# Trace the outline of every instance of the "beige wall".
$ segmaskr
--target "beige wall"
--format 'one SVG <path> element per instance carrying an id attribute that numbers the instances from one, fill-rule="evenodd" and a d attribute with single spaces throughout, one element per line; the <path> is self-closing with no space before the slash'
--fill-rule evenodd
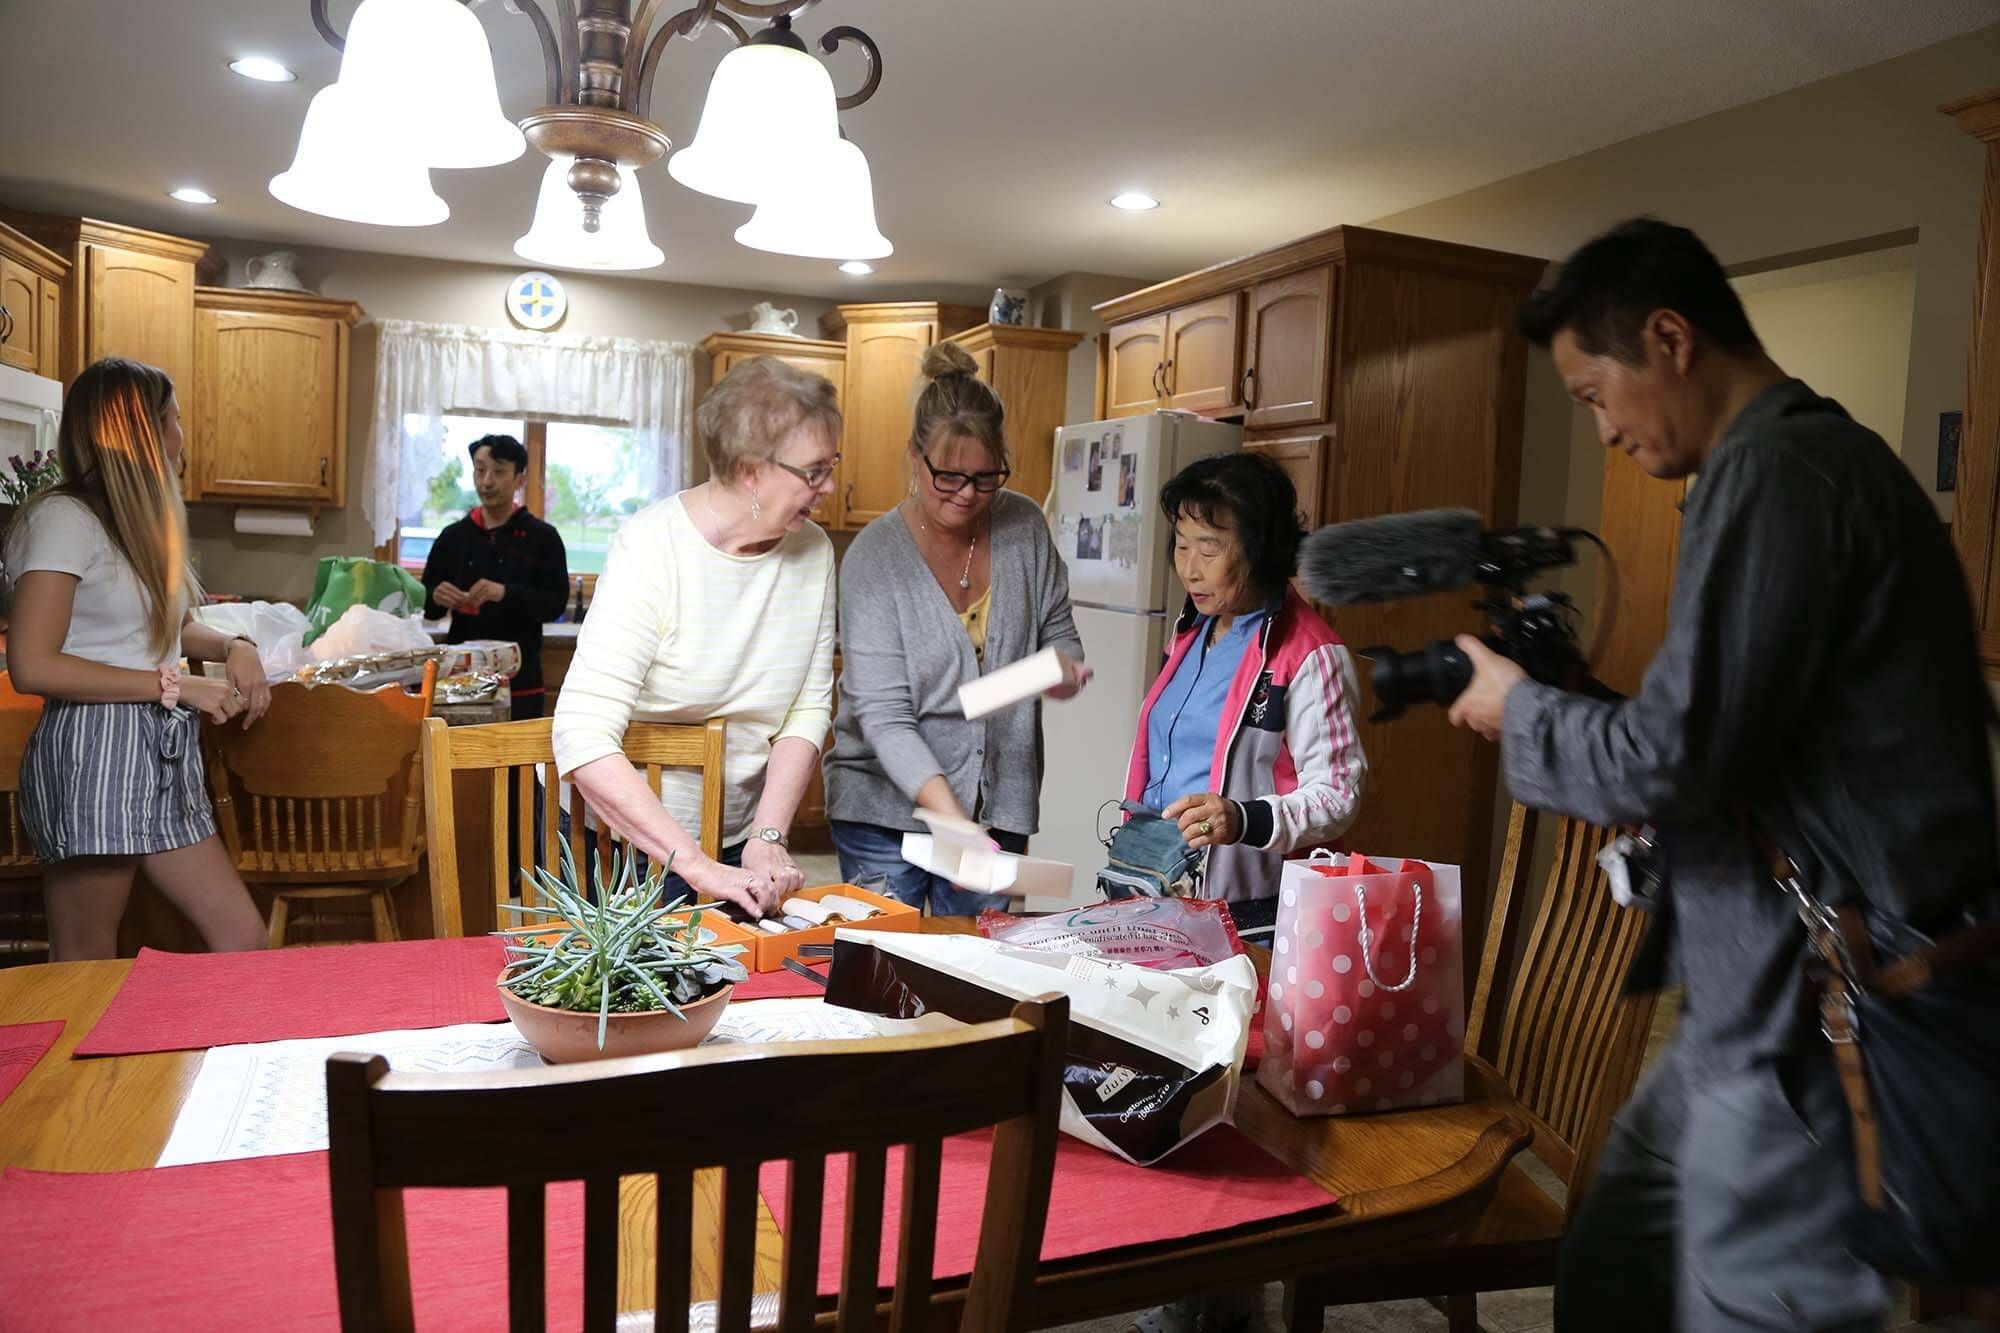
<path id="1" fill-rule="evenodd" d="M 1941 102 L 1993 85 L 2000 63 L 2000 26 L 1871 67 L 1616 145 L 1369 224 L 1382 228 L 1559 259 L 1595 234 L 1634 214 L 1649 213 L 1695 228 L 1733 271 L 1784 256 L 1914 231 L 1912 315 L 1904 363 L 1910 369 L 1901 423 L 1885 433 L 1929 491 L 1934 481 L 1937 414 L 1962 407 L 1983 162 L 1983 148 L 1935 110 Z M 1603 451 L 1582 449 L 1574 450 L 1528 446 L 1522 514 L 1565 489 L 1564 513 L 1579 524 L 1595 517 Z M 1530 362 L 1529 422 L 1550 430 L 1569 410 L 1546 356 Z M 1815 385 L 1837 399 L 1849 396 L 1841 383 Z M 1949 515 L 1951 496 L 1936 496 L 1941 513 Z"/>
<path id="2" fill-rule="evenodd" d="M 1840 401 L 1849 414 L 1903 452 L 1910 441 L 1905 429 L 1916 290 L 1915 246 L 1902 246 L 1843 259 L 1810 263 L 1734 279 L 1734 284 L 1767 351 L 1785 370 Z"/>
<path id="3" fill-rule="evenodd" d="M 374 547 L 362 509 L 362 481 L 373 398 L 374 330 L 365 324 L 354 333 L 351 360 L 347 502 L 342 509 L 323 511 L 310 538 L 247 536 L 233 531 L 234 506 L 204 503 L 189 507 L 192 544 L 205 583 L 211 590 L 270 600 L 302 600 L 309 595 L 318 558 L 326 554 L 366 554 Z M 360 252 L 295 247 L 302 280 L 322 294 L 359 301 L 368 317 L 507 327 L 503 297 L 509 280 L 525 267 L 458 263 Z M 747 328 L 749 306 L 766 299 L 797 310 L 802 330 L 816 331 L 818 318 L 833 303 L 793 296 L 584 274 L 563 274 L 571 309 L 559 333 L 697 343 L 712 331 Z M 246 260 L 272 246 L 220 239 L 211 250 L 228 264 L 220 285 L 241 284 Z"/>

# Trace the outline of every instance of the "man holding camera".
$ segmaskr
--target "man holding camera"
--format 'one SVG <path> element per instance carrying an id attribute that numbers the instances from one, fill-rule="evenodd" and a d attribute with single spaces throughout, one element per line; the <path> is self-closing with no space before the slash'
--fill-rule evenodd
<path id="1" fill-rule="evenodd" d="M 1517 800 L 1605 825 L 1655 824 L 1665 863 L 1653 931 L 1632 986 L 1683 983 L 1686 1005 L 1672 1046 L 1616 1121 L 1595 1180 L 1563 1243 L 1556 1304 L 1559 1329 L 1875 1329 L 1889 1305 L 1885 1279 L 1848 1253 L 1856 1197 L 1850 1117 L 1806 979 L 1807 941 L 1796 903 L 1775 888 L 1760 839 L 1789 855 L 1822 899 L 1862 899 L 1919 929 L 1944 928 L 2000 884 L 1987 724 L 1991 713 L 1964 576 L 1930 500 L 1886 443 L 1784 371 L 1766 354 L 1716 259 L 1689 230 L 1638 219 L 1583 246 L 1522 312 L 1523 333 L 1550 352 L 1572 398 L 1593 411 L 1601 440 L 1657 479 L 1701 475 L 1685 501 L 1669 629 L 1636 697 L 1612 703 L 1553 690 L 1469 636 L 1458 640 L 1474 671 L 1450 718 L 1502 743 L 1506 777 Z"/>

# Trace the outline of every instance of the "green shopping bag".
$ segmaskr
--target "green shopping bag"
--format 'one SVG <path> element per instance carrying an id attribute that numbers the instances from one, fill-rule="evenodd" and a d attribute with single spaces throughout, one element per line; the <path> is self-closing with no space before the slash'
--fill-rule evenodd
<path id="1" fill-rule="evenodd" d="M 354 605 L 363 605 L 400 616 L 421 613 L 426 600 L 422 584 L 400 566 L 363 557 L 333 556 L 319 558 L 314 591 L 305 613 L 309 624 L 303 642 L 309 645 Z"/>

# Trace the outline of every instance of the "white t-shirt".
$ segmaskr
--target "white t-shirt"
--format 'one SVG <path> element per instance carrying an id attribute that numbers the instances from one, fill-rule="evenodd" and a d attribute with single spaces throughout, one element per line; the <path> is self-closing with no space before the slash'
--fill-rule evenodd
<path id="1" fill-rule="evenodd" d="M 5 544 L 5 569 L 12 584 L 33 570 L 72 574 L 79 579 L 62 653 L 117 667 L 150 670 L 161 664 L 148 647 L 147 595 L 128 560 L 87 504 L 71 497 L 57 495 L 37 504 L 8 531 Z"/>

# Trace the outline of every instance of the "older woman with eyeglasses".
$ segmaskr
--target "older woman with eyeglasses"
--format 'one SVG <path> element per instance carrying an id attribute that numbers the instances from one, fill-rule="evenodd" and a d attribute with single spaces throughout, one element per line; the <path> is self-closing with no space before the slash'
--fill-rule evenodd
<path id="1" fill-rule="evenodd" d="M 908 449 L 911 478 L 907 499 L 858 534 L 840 566 L 841 701 L 833 745 L 824 762 L 828 816 L 845 880 L 886 877 L 895 896 L 937 914 L 967 914 L 1009 903 L 1003 896 L 965 892 L 901 859 L 902 835 L 921 828 L 912 807 L 979 821 L 1005 850 L 1021 852 L 1037 829 L 1042 750 L 1039 700 L 968 721 L 956 701 L 959 685 L 1052 646 L 1063 656 L 1064 678 L 1047 697 L 1071 698 L 1090 677 L 1072 615 L 1066 572 L 1039 507 L 1029 498 L 1002 489 L 1010 473 L 1002 406 L 963 347 L 944 342 L 927 350 Z"/>
<path id="2" fill-rule="evenodd" d="M 552 730 L 557 767 L 609 827 L 657 863 L 673 855 L 669 899 L 691 887 L 762 917 L 803 884 L 786 847 L 790 826 L 830 728 L 835 614 L 834 556 L 830 540 L 810 519 L 810 512 L 832 489 L 842 425 L 832 384 L 821 377 L 764 356 L 732 369 L 705 397 L 695 417 L 711 472 L 708 481 L 632 515 L 615 535 L 560 693 Z M 719 715 L 727 720 L 721 856 L 707 857 L 696 842 L 701 798 L 699 774 L 669 769 L 656 796 L 622 753 L 621 740 L 630 720 L 697 724 Z"/>

